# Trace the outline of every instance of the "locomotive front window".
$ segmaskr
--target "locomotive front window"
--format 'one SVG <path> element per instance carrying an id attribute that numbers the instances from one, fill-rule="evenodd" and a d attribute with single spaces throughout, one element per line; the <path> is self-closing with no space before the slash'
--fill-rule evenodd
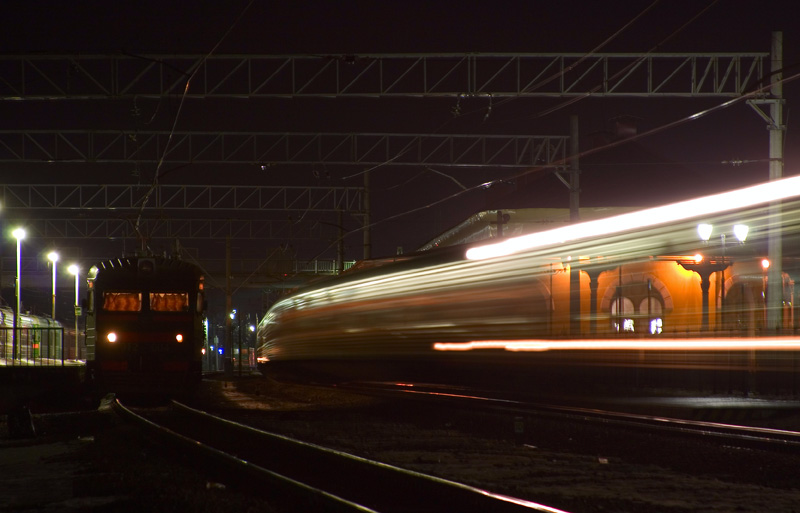
<path id="1" fill-rule="evenodd" d="M 168 312 L 189 312 L 189 298 L 188 293 L 182 292 L 151 292 L 149 297 L 150 299 L 150 307 L 151 311 Z"/>
<path id="2" fill-rule="evenodd" d="M 117 311 L 136 312 L 141 311 L 142 305 L 142 297 L 140 292 L 103 292 L 103 309 L 107 311 Z"/>

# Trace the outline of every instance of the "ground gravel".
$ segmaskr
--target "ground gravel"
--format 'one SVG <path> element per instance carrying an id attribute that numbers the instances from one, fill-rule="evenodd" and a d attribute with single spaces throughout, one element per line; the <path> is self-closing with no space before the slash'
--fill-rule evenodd
<path id="1" fill-rule="evenodd" d="M 238 382 L 222 388 L 224 400 L 237 405 L 231 412 L 240 420 L 271 430 L 407 468 L 530 500 L 573 512 L 800 512 L 800 460 L 796 453 L 782 454 L 728 446 L 714 441 L 666 438 L 629 431 L 540 419 L 523 419 L 520 432 L 520 419 L 410 403 L 399 403 L 307 386 L 279 384 L 264 379 Z"/>
<path id="2" fill-rule="evenodd" d="M 553 422 L 543 419 L 520 419 L 385 400 L 313 386 L 281 384 L 262 378 L 205 381 L 193 402 L 195 406 L 273 431 L 385 462 L 560 508 L 572 512 L 800 512 L 799 460 L 794 454 L 783 455 L 685 440 L 670 440 L 629 432 Z M 254 495 L 221 476 L 210 476 L 195 469 L 192 461 L 154 441 L 144 439 L 138 429 L 107 413 L 88 411 L 72 415 L 35 415 L 36 439 L 12 440 L 0 425 L 0 511 L 85 511 L 124 512 L 143 511 L 252 512 L 283 513 L 292 509 L 274 505 L 267 494 Z"/>

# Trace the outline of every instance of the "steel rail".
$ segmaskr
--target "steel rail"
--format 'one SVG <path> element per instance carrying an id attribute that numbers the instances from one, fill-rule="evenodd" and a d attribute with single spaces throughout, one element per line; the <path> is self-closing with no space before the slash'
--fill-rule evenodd
<path id="1" fill-rule="evenodd" d="M 225 435 L 216 437 L 213 445 L 169 428 L 139 415 L 115 400 L 112 407 L 127 418 L 138 423 L 167 443 L 195 453 L 199 457 L 258 482 L 265 482 L 293 496 L 295 502 L 307 502 L 318 510 L 330 511 L 387 512 L 397 511 L 408 512 L 467 511 L 500 512 L 535 511 L 554 513 L 565 513 L 558 509 L 385 464 L 261 430 L 216 416 L 173 401 L 174 411 L 193 417 L 192 429 L 203 426 L 221 430 Z M 247 459 L 226 448 L 226 440 L 254 458 Z M 269 453 L 269 458 L 257 458 L 256 452 Z M 241 449 L 244 440 L 249 449 Z"/>
<path id="2" fill-rule="evenodd" d="M 768 428 L 675 418 L 657 415 L 648 415 L 562 405 L 532 403 L 511 399 L 457 393 L 451 389 L 445 392 L 437 391 L 411 390 L 407 385 L 400 389 L 377 388 L 361 384 L 338 385 L 338 387 L 353 391 L 394 397 L 398 395 L 412 396 L 416 399 L 453 401 L 468 404 L 473 407 L 480 402 L 481 409 L 516 415 L 544 415 L 566 419 L 590 422 L 599 422 L 614 426 L 652 429 L 680 435 L 715 438 L 733 441 L 751 446 L 774 450 L 787 450 L 800 451 L 800 432 Z"/>
<path id="3" fill-rule="evenodd" d="M 264 431 L 207 413 L 173 401 L 173 405 L 179 410 L 205 422 L 211 422 L 235 432 L 242 437 L 254 437 L 262 448 L 268 447 L 270 453 L 298 462 L 313 462 L 314 470 L 309 474 L 304 466 L 305 476 L 293 478 L 300 480 L 319 481 L 315 486 L 336 488 L 330 492 L 340 496 L 358 495 L 358 503 L 376 502 L 371 506 L 381 511 L 413 512 L 462 511 L 503 512 L 534 511 L 554 513 L 564 512 L 558 509 L 533 502 L 492 492 L 482 489 L 375 461 L 340 451 L 297 440 L 281 435 Z M 335 474 L 345 479 L 330 477 Z"/>
<path id="4" fill-rule="evenodd" d="M 274 490 L 291 495 L 298 504 L 307 504 L 310 508 L 315 507 L 327 511 L 347 513 L 351 512 L 368 513 L 378 513 L 373 510 L 269 470 L 171 430 L 139 415 L 123 405 L 117 399 L 110 405 L 116 413 L 125 418 L 138 424 L 170 445 L 179 446 L 223 467 L 237 475 L 250 477 L 268 485 Z"/>

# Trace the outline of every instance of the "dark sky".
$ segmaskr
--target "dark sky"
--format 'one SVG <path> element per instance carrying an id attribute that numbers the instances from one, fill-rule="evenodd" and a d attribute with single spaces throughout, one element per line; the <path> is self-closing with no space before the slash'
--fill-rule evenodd
<path id="1" fill-rule="evenodd" d="M 800 20 L 791 1 L 760 3 L 735 0 L 587 1 L 425 1 L 202 1 L 70 2 L 5 0 L 0 21 L 0 49 L 3 53 L 170 54 L 306 54 L 516 52 L 537 53 L 588 52 L 601 46 L 600 52 L 629 53 L 656 52 L 769 52 L 771 31 L 783 30 L 786 77 L 799 72 Z M 719 104 L 724 100 L 664 100 L 642 99 L 588 99 L 542 114 L 561 102 L 556 100 L 515 100 L 495 107 L 490 118 L 484 118 L 480 102 L 463 105 L 479 114 L 453 117 L 453 101 L 396 100 L 354 104 L 340 99 L 306 101 L 288 100 L 243 104 L 231 108 L 212 102 L 197 102 L 181 113 L 178 126 L 273 132 L 291 131 L 376 132 L 567 135 L 570 114 L 580 117 L 582 149 L 590 148 L 591 134 L 608 128 L 610 119 L 623 115 L 637 117 L 639 131 L 654 130 Z M 719 186 L 719 190 L 767 179 L 768 134 L 764 121 L 742 102 L 694 121 L 688 121 L 638 141 L 635 156 L 650 155 L 661 163 L 674 163 L 686 172 L 667 181 L 671 184 L 684 183 L 686 194 Z M 387 166 L 374 173 L 375 226 L 373 257 L 393 253 L 398 245 L 410 251 L 488 204 L 482 192 L 461 193 L 453 180 L 432 172 L 411 181 L 420 170 Z M 130 105 L 79 113 L 52 102 L 25 106 L 0 104 L 0 123 L 3 129 L 16 127 L 61 129 L 117 127 L 135 126 Z M 607 187 L 585 191 L 587 203 L 658 204 L 664 167 L 643 167 L 636 177 L 610 173 L 601 180 Z M 316 184 L 312 170 L 277 170 L 267 177 L 251 169 L 225 173 L 223 184 L 246 184 L 257 180 L 275 185 L 294 183 Z M 792 129 L 792 108 L 800 100 L 799 80 L 785 85 L 787 131 L 785 175 L 796 174 L 800 144 Z M 532 186 L 531 206 L 568 206 L 566 188 L 559 193 L 551 176 Z M 468 186 L 497 177 L 476 171 L 443 170 Z M 170 179 L 187 184 L 216 180 L 192 168 L 172 173 Z M 67 183 L 96 179 L 91 169 L 70 167 Z M 166 108 L 152 118 L 159 129 L 171 126 L 177 113 Z M 325 169 L 331 183 L 338 184 L 353 170 Z M 358 238 L 350 238 L 349 258 L 359 258 Z M 754 162 L 736 167 L 719 163 L 737 158 Z M 382 223 L 385 218 L 420 209 L 415 213 Z M 660 179 L 649 182 L 642 174 L 658 172 Z M 623 159 L 618 150 L 606 159 Z M 38 176 L 44 182 L 56 179 L 52 176 Z"/>

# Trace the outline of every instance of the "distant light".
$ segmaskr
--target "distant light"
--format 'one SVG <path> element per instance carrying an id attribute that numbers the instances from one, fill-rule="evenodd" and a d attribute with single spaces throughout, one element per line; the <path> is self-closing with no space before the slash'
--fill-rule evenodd
<path id="1" fill-rule="evenodd" d="M 201 347 L 201 354 L 204 355 L 206 354 L 206 350 L 204 346 L 202 349 Z"/>
<path id="2" fill-rule="evenodd" d="M 739 242 L 745 242 L 749 231 L 749 226 L 742 224 L 737 224 L 733 226 L 734 235 Z"/>
<path id="3" fill-rule="evenodd" d="M 767 258 L 761 260 L 761 265 L 764 270 L 768 269 L 770 266 L 770 262 Z"/>
<path id="4" fill-rule="evenodd" d="M 111 332 L 107 334 L 107 340 L 111 343 L 115 343 L 117 340 L 117 335 L 115 332 Z"/>
<path id="5" fill-rule="evenodd" d="M 177 334 L 176 336 L 176 340 L 179 344 L 180 343 L 183 341 L 183 335 L 181 334 Z"/>
<path id="6" fill-rule="evenodd" d="M 54 263 L 58 262 L 59 258 L 59 254 L 54 251 L 50 251 L 52 252 L 48 253 L 47 257 L 50 262 Z"/>
<path id="7" fill-rule="evenodd" d="M 12 231 L 12 235 L 18 242 L 26 237 L 26 231 L 22 228 L 17 228 Z"/>
<path id="8" fill-rule="evenodd" d="M 80 267 L 79 266 L 75 264 L 71 264 L 67 269 L 69 273 L 76 276 L 78 275 L 80 271 Z"/>
<path id="9" fill-rule="evenodd" d="M 705 223 L 700 223 L 702 224 L 698 224 L 697 229 L 699 237 L 704 241 L 708 241 L 710 239 L 713 229 L 713 225 Z"/>
<path id="10" fill-rule="evenodd" d="M 694 262 L 698 264 L 702 262 L 704 258 L 703 255 L 699 254 L 694 255 Z"/>
<path id="11" fill-rule="evenodd" d="M 249 325 L 249 331 L 254 332 L 255 332 L 255 328 L 256 329 L 254 325 Z"/>

